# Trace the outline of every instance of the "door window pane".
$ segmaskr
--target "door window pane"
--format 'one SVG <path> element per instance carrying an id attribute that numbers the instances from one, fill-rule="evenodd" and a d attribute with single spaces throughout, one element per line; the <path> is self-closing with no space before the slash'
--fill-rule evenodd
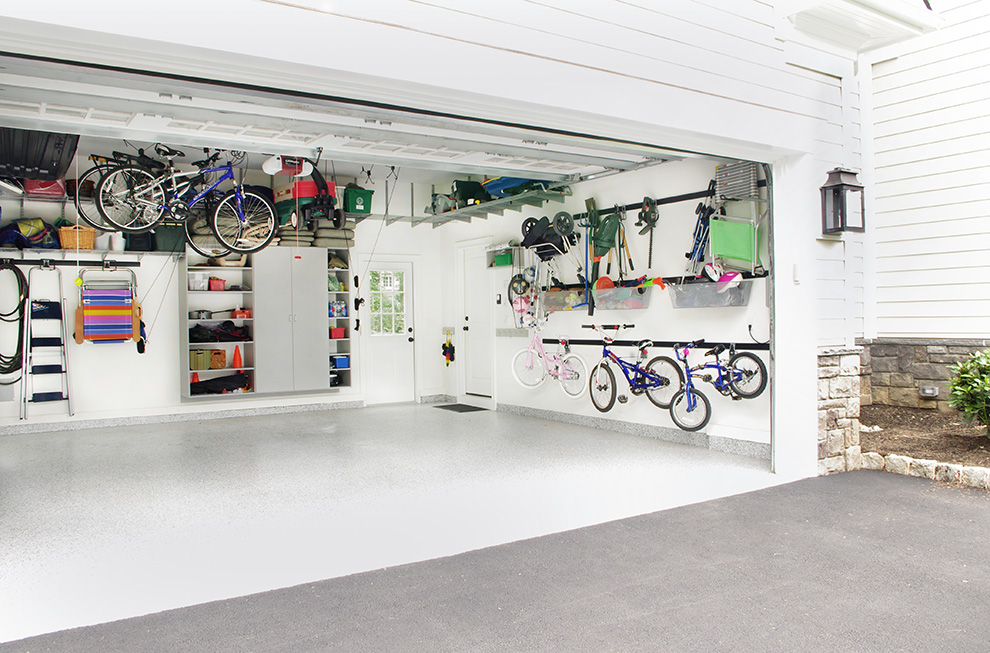
<path id="1" fill-rule="evenodd" d="M 371 300 L 370 304 L 371 320 L 371 335 L 388 335 L 405 333 L 405 315 L 404 274 L 400 271 L 385 271 L 379 270 L 370 272 Z"/>

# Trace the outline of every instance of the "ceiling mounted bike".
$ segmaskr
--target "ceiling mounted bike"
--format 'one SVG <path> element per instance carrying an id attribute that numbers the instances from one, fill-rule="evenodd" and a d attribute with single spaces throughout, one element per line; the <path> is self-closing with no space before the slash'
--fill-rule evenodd
<path id="1" fill-rule="evenodd" d="M 196 213 L 195 207 L 209 200 L 222 183 L 235 180 L 231 163 L 215 166 L 221 152 L 216 152 L 205 160 L 192 163 L 197 170 L 182 172 L 174 167 L 174 158 L 185 156 L 182 152 L 158 143 L 154 150 L 167 162 L 164 171 L 156 173 L 137 165 L 119 165 L 101 177 L 96 190 L 97 209 L 107 223 L 125 233 L 140 233 L 152 229 L 168 215 L 187 223 L 187 230 Z M 211 210 L 206 212 L 210 229 L 222 247 L 237 253 L 253 253 L 266 247 L 274 237 L 277 225 L 276 211 L 267 197 L 236 182 L 234 187 L 222 195 Z M 211 182 L 210 175 L 219 175 Z"/>

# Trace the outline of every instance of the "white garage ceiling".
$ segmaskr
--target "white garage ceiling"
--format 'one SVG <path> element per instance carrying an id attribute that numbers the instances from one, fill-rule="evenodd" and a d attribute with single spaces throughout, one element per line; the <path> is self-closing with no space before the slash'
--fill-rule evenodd
<path id="1" fill-rule="evenodd" d="M 379 164 L 464 174 L 516 176 L 566 182 L 648 166 L 689 155 L 649 145 L 446 114 L 425 112 L 349 99 L 129 70 L 0 53 L 0 126 L 186 146 L 235 149 L 253 153 L 298 155 L 360 166 Z"/>

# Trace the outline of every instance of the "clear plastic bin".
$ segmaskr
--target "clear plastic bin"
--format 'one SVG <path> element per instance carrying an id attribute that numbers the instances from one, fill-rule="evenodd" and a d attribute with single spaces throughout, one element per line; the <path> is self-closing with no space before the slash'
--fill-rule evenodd
<path id="1" fill-rule="evenodd" d="M 629 288 L 620 287 L 601 289 L 594 289 L 592 293 L 594 298 L 596 310 L 631 310 L 648 308 L 653 286 L 641 286 Z"/>
<path id="2" fill-rule="evenodd" d="M 668 284 L 668 291 L 674 308 L 705 308 L 743 306 L 748 304 L 752 286 L 752 281 L 742 281 L 737 287 L 731 288 L 722 293 L 718 293 L 716 284 L 712 282 L 676 284 Z"/>

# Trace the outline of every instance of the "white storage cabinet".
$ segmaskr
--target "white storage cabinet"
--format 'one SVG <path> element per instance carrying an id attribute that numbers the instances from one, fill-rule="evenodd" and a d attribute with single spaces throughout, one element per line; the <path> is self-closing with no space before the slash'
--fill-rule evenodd
<path id="1" fill-rule="evenodd" d="M 256 350 L 255 354 L 256 388 L 259 393 L 314 391 L 327 391 L 329 386 L 328 370 L 329 348 L 328 338 L 329 320 L 327 308 L 327 250 L 322 248 L 269 247 L 253 255 L 255 312 L 254 317 Z"/>

